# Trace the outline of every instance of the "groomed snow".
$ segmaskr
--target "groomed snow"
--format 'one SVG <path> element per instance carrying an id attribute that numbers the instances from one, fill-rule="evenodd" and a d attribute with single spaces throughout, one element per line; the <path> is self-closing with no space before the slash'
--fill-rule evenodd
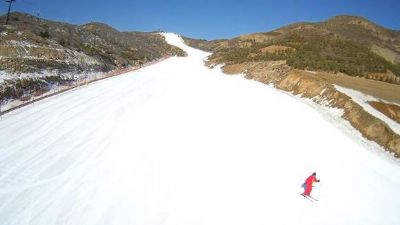
<path id="1" fill-rule="evenodd" d="M 203 66 L 203 60 L 208 54 L 185 45 L 176 34 L 164 34 L 168 42 L 182 48 L 189 53 L 189 57 L 168 59 L 152 66 L 95 83 L 42 101 L 5 115 L 0 119 L 0 224 L 62 225 L 93 224 L 183 225 L 192 224 L 218 225 L 269 224 L 400 224 L 400 194 L 400 168 L 398 163 L 380 157 L 358 144 L 328 122 L 316 110 L 288 95 L 260 83 L 237 76 L 226 76 L 217 69 L 211 70 Z M 315 170 L 321 180 L 312 193 L 319 201 L 311 202 L 300 196 L 303 180 Z"/>

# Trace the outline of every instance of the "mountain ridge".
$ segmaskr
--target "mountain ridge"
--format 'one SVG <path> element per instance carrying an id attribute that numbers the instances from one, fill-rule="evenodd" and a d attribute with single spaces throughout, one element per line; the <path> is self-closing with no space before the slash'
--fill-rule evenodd
<path id="1" fill-rule="evenodd" d="M 269 45 L 287 45 L 298 50 L 292 54 L 281 55 L 274 58 L 288 60 L 288 64 L 298 69 L 312 69 L 346 73 L 350 75 L 359 76 L 363 76 L 369 73 L 385 73 L 389 70 L 398 76 L 400 75 L 400 32 L 395 30 L 387 29 L 360 16 L 339 15 L 326 20 L 322 22 L 304 22 L 287 25 L 269 32 L 260 32 L 249 34 L 245 34 L 231 39 L 223 40 L 205 41 L 207 40 L 194 41 L 190 39 L 185 39 L 188 44 L 214 53 L 210 58 L 213 63 L 230 63 L 268 60 L 275 57 L 272 55 L 259 54 L 258 50 Z M 343 64 L 343 60 L 360 58 L 361 55 L 364 58 L 353 63 Z M 392 75 L 391 82 L 397 83 Z M 367 61 L 373 57 L 372 63 Z M 362 63 L 360 67 L 355 66 Z"/>

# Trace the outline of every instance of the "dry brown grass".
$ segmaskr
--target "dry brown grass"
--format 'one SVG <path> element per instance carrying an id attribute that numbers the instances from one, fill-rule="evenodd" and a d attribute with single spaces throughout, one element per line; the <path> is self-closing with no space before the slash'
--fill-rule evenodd
<path id="1" fill-rule="evenodd" d="M 400 85 L 392 84 L 384 82 L 366 79 L 357 77 L 353 77 L 342 74 L 335 74 L 324 72 L 318 72 L 314 73 L 305 71 L 303 72 L 309 76 L 322 79 L 331 83 L 356 90 L 372 96 L 374 96 L 384 100 L 400 104 Z"/>
<path id="2" fill-rule="evenodd" d="M 249 63 L 245 64 L 244 63 L 242 64 L 238 64 L 226 65 L 222 68 L 224 73 L 227 74 L 232 75 L 241 73 L 247 68 Z"/>

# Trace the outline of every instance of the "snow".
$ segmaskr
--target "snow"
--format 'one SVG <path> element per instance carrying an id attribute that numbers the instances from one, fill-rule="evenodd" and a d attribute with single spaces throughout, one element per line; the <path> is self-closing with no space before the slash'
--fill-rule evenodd
<path id="1" fill-rule="evenodd" d="M 93 65 L 97 65 L 102 64 L 94 58 L 83 53 L 66 49 L 56 43 L 53 43 L 53 47 L 44 46 L 40 46 L 35 44 L 28 41 L 9 40 L 4 42 L 1 46 L 12 46 L 18 54 L 18 58 L 22 59 L 41 60 L 49 60 L 51 61 L 62 62 L 80 64 Z M 33 48 L 40 52 L 43 51 L 43 52 L 56 51 L 62 53 L 58 56 L 64 59 L 54 59 L 54 57 L 44 56 L 37 56 L 37 53 L 32 53 Z M 13 56 L 0 56 L 0 59 L 12 59 L 16 57 L 12 55 Z"/>
<path id="2" fill-rule="evenodd" d="M 46 96 L 51 95 L 57 92 L 63 91 L 75 87 L 86 84 L 89 82 L 99 79 L 105 78 L 111 74 L 109 73 L 93 72 L 89 71 L 81 73 L 71 73 L 73 72 L 58 74 L 55 71 L 43 70 L 39 73 L 28 73 L 10 74 L 4 71 L 0 71 L 0 85 L 8 85 L 3 82 L 6 80 L 25 79 L 29 78 L 34 79 L 44 78 L 48 76 L 59 76 L 64 79 L 69 80 L 75 80 L 70 83 L 61 84 L 57 83 L 48 83 L 47 88 L 48 91 L 44 93 L 39 96 L 31 96 L 31 99 L 29 101 Z M 27 101 L 23 101 L 19 99 L 8 99 L 0 103 L 0 107 L 1 111 L 5 111 L 19 106 L 23 104 L 27 103 Z M 24 92 L 27 93 L 32 94 L 32 90 L 25 89 Z"/>
<path id="3" fill-rule="evenodd" d="M 25 48 L 25 47 L 30 48 L 35 48 L 39 47 L 39 46 L 35 44 L 28 41 L 9 40 L 4 43 L 4 45 L 12 45 L 10 46 Z"/>
<path id="4" fill-rule="evenodd" d="M 330 102 L 325 98 L 315 97 L 311 99 L 302 97 L 302 95 L 293 95 L 296 99 L 308 105 L 317 111 L 327 120 L 333 125 L 339 129 L 343 132 L 349 137 L 365 148 L 377 155 L 377 156 L 386 158 L 386 159 L 395 163 L 400 161 L 394 157 L 393 154 L 387 151 L 381 146 L 375 142 L 364 138 L 361 132 L 355 129 L 354 128 L 349 121 L 345 120 L 342 118 L 344 110 L 340 108 L 332 107 Z M 291 95 L 291 93 L 280 90 L 283 92 Z M 313 100 L 317 100 L 316 102 Z"/>
<path id="5" fill-rule="evenodd" d="M 380 119 L 388 125 L 395 133 L 400 134 L 400 124 L 397 122 L 388 117 L 384 114 L 377 110 L 368 103 L 370 101 L 379 101 L 391 104 L 397 104 L 395 103 L 388 102 L 360 92 L 352 89 L 346 88 L 335 84 L 335 88 L 339 91 L 349 96 L 355 102 L 361 106 L 366 111 L 375 117 Z"/>
<path id="6" fill-rule="evenodd" d="M 94 72 L 88 71 L 80 73 L 74 73 L 70 72 L 66 73 L 62 73 L 58 74 L 57 71 L 47 70 L 41 70 L 40 72 L 34 73 L 9 73 L 3 70 L 4 71 L 0 71 L 0 84 L 6 80 L 20 79 L 33 78 L 42 78 L 50 76 L 59 76 L 64 78 L 75 79 L 83 79 L 87 78 L 90 79 L 94 79 L 98 77 L 103 73 L 99 72 Z"/>
<path id="7" fill-rule="evenodd" d="M 142 225 L 167 224 L 176 225 L 185 224 L 241 224 L 400 224 L 398 210 L 400 206 L 400 167 L 397 161 L 378 156 L 335 127 L 316 110 L 293 97 L 263 84 L 237 76 L 226 76 L 218 69 L 209 69 L 202 64 L 208 53 L 185 46 L 178 35 L 166 33 L 166 40 L 188 52 L 188 57 L 174 57 L 151 66 L 66 92 L 4 115 L 0 121 L 0 224 L 65 224 L 138 224 Z M 302 183 L 314 170 L 321 181 L 311 193 L 319 202 L 310 202 L 300 196 Z"/>
<path id="8" fill-rule="evenodd" d="M 314 74 L 318 74 L 317 73 L 316 71 L 306 70 L 305 69 L 306 72 Z"/>

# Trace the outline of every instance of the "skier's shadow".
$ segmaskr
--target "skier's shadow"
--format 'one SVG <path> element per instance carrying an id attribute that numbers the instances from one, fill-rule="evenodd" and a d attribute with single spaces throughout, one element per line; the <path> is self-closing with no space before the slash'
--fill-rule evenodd
<path id="1" fill-rule="evenodd" d="M 306 184 L 304 182 L 301 186 L 301 188 L 305 189 L 304 190 L 305 192 L 306 188 Z"/>

